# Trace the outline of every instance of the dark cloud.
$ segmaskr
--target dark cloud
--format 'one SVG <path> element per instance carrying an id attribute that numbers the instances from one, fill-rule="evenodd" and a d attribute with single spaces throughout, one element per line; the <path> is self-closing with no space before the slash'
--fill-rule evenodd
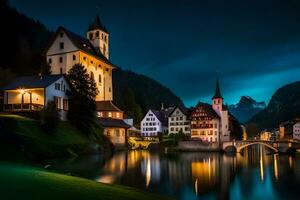
<path id="1" fill-rule="evenodd" d="M 260 100 L 268 100 L 276 88 L 289 82 L 299 79 L 294 73 L 300 71 L 300 1 L 294 0 L 201 0 L 165 0 L 161 1 L 147 0 L 143 1 L 135 0 L 115 0 L 105 1 L 93 0 L 79 1 L 49 0 L 39 1 L 29 0 L 25 1 L 17 0 L 11 0 L 11 4 L 26 14 L 40 20 L 53 30 L 59 25 L 63 25 L 80 34 L 84 34 L 91 20 L 98 12 L 111 34 L 111 58 L 114 63 L 125 68 L 148 75 L 169 87 L 182 98 L 189 105 L 201 99 L 208 101 L 213 92 L 215 71 L 221 76 L 223 94 L 227 97 L 227 102 L 235 102 L 240 95 L 250 95 Z"/>

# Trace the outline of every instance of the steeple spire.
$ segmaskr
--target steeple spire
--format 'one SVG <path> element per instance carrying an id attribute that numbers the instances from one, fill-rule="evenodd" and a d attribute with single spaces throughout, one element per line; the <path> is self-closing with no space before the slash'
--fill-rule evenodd
<path id="1" fill-rule="evenodd" d="M 219 80 L 218 76 L 217 75 L 216 82 L 216 88 L 214 96 L 213 95 L 212 99 L 220 98 L 223 99 L 223 98 L 220 91 Z"/>
<path id="2" fill-rule="evenodd" d="M 88 31 L 99 29 L 108 33 L 107 29 L 105 27 L 102 23 L 101 19 L 100 19 L 99 15 L 97 15 L 94 20 L 89 26 Z"/>

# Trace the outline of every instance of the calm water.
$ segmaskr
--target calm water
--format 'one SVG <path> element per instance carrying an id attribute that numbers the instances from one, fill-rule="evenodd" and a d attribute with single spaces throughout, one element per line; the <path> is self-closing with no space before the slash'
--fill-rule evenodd
<path id="1" fill-rule="evenodd" d="M 285 155 L 274 155 L 270 154 L 262 147 L 258 146 L 245 150 L 244 155 L 229 156 L 216 153 L 181 153 L 167 154 L 151 153 L 147 151 L 137 151 L 121 152 L 116 154 L 110 158 L 104 158 L 100 156 L 86 157 L 68 160 L 60 160 L 50 161 L 53 170 L 64 173 L 87 178 L 100 182 L 113 183 L 135 187 L 148 191 L 162 194 L 174 197 L 181 200 L 208 199 L 300 199 L 300 154 L 293 157 Z"/>

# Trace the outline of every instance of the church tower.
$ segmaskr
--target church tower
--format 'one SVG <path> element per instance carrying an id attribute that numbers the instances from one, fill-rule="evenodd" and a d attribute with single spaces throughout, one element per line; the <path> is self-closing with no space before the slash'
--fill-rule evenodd
<path id="1" fill-rule="evenodd" d="M 96 49 L 102 53 L 108 60 L 109 58 L 109 33 L 105 27 L 102 23 L 99 16 L 96 16 L 95 20 L 90 24 L 88 29 L 87 36 L 87 37 Z"/>
<path id="2" fill-rule="evenodd" d="M 212 105 L 214 110 L 220 115 L 223 109 L 223 98 L 220 91 L 219 80 L 217 76 L 216 84 L 216 88 L 214 96 L 212 98 Z"/>

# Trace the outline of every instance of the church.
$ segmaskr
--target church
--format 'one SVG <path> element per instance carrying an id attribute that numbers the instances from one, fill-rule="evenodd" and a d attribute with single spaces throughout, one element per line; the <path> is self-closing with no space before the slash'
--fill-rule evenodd
<path id="1" fill-rule="evenodd" d="M 220 90 L 219 81 L 217 78 L 216 84 L 216 88 L 214 96 L 212 98 L 212 105 L 205 103 L 199 102 L 196 106 L 192 111 L 190 118 L 191 118 L 191 137 L 200 139 L 204 141 L 217 143 L 221 142 L 230 141 L 229 115 L 227 107 L 223 103 L 223 98 Z"/>
<path id="2" fill-rule="evenodd" d="M 123 111 L 113 104 L 113 85 L 112 78 L 113 70 L 117 69 L 117 67 L 109 61 L 109 33 L 105 26 L 102 23 L 98 15 L 93 22 L 89 25 L 85 38 L 63 27 L 59 27 L 49 43 L 45 51 L 46 58 L 51 68 L 51 73 L 64 75 L 76 64 L 80 63 L 86 68 L 91 78 L 95 80 L 98 91 L 96 98 L 97 114 L 99 124 L 104 127 L 104 133 L 111 141 L 116 146 L 123 146 L 126 142 L 126 132 L 129 127 L 123 120 Z"/>

